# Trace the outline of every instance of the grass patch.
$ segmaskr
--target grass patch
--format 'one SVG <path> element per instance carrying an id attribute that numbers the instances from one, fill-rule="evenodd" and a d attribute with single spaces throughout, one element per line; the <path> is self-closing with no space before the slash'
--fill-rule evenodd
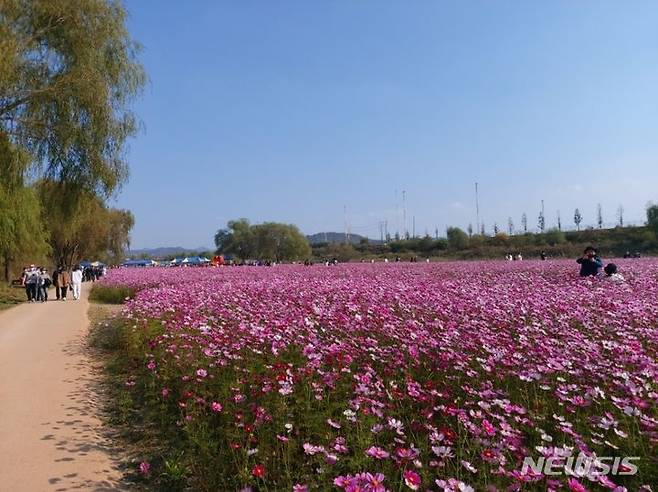
<path id="1" fill-rule="evenodd" d="M 132 490 L 144 490 L 145 477 L 139 473 L 139 464 L 146 451 L 150 457 L 153 452 L 143 429 L 126 385 L 126 370 L 130 365 L 129 358 L 125 349 L 125 321 L 118 317 L 122 307 L 115 304 L 100 304 L 92 303 L 88 312 L 90 327 L 87 343 L 95 358 L 103 363 L 103 378 L 101 384 L 104 397 L 104 408 L 100 415 L 106 425 L 112 429 L 113 436 L 122 447 L 124 456 L 124 482 L 130 485 Z"/>
<path id="2" fill-rule="evenodd" d="M 133 289 L 126 287 L 112 287 L 108 286 L 94 285 L 90 293 L 89 300 L 93 302 L 108 304 L 123 304 L 125 300 L 134 297 L 135 293 Z"/>
<path id="3" fill-rule="evenodd" d="M 25 302 L 26 298 L 25 289 L 16 287 L 9 286 L 3 283 L 0 287 L 0 310 L 9 308 L 15 305 Z"/>

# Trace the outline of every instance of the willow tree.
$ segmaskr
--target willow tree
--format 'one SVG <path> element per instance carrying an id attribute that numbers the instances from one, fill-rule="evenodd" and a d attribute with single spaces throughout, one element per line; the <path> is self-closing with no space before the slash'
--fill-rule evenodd
<path id="1" fill-rule="evenodd" d="M 20 261 L 29 262 L 36 262 L 41 260 L 48 251 L 48 245 L 46 241 L 46 235 L 41 218 L 41 206 L 34 188 L 26 185 L 25 180 L 25 173 L 28 166 L 28 158 L 25 153 L 15 148 L 7 138 L 0 135 L 0 259 L 5 280 L 9 282 L 12 265 Z"/>
<path id="2" fill-rule="evenodd" d="M 131 39 L 125 25 L 126 13 L 120 2 L 109 0 L 0 0 L 0 133 L 8 136 L 15 145 L 29 154 L 33 164 L 33 171 L 57 181 L 77 184 L 77 189 L 86 189 L 108 197 L 126 180 L 125 142 L 137 129 L 137 121 L 130 108 L 131 101 L 140 91 L 145 81 L 144 71 L 137 59 L 138 45 Z"/>
<path id="3" fill-rule="evenodd" d="M 71 189 L 74 185 L 52 181 L 42 180 L 37 186 L 41 202 L 51 204 L 42 210 L 43 220 L 48 226 L 48 241 L 52 250 L 52 257 L 57 264 L 69 267 L 84 258 L 108 260 L 114 262 L 121 260 L 129 240 L 129 234 L 135 220 L 129 211 L 109 208 L 99 196 L 86 190 L 77 191 L 77 198 L 72 202 L 69 197 L 76 191 Z"/>

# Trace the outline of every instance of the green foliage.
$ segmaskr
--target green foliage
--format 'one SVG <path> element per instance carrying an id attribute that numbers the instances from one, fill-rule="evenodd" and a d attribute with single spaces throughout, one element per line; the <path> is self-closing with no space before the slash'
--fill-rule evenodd
<path id="1" fill-rule="evenodd" d="M 450 227 L 447 231 L 447 235 L 448 245 L 450 249 L 457 250 L 461 250 L 467 248 L 469 243 L 469 237 L 464 231 L 459 228 L 455 227 Z"/>
<path id="2" fill-rule="evenodd" d="M 94 193 L 79 189 L 74 185 L 44 180 L 37 185 L 43 209 L 44 222 L 48 224 L 49 242 L 53 252 L 53 259 L 58 263 L 69 267 L 76 262 L 85 258 L 96 258 L 110 262 L 121 260 L 129 239 L 129 233 L 134 223 L 134 218 L 129 211 L 110 208 Z"/>
<path id="3" fill-rule="evenodd" d="M 339 243 L 333 243 L 313 246 L 313 257 L 318 260 L 325 260 L 335 257 L 342 261 L 350 261 L 399 256 L 405 261 L 412 257 L 436 257 L 450 259 L 502 258 L 508 253 L 522 253 L 525 258 L 537 258 L 543 249 L 550 257 L 578 257 L 586 245 L 595 244 L 605 257 L 620 256 L 627 251 L 649 254 L 658 254 L 658 242 L 656 234 L 647 227 L 616 227 L 612 229 L 591 229 L 565 232 L 555 228 L 547 230 L 544 234 L 529 233 L 510 235 L 500 232 L 495 237 L 477 234 L 465 239 L 463 235 L 453 230 L 449 233 L 453 238 L 452 246 L 446 238 L 432 239 L 427 237 L 379 243 L 360 244 L 342 251 Z"/>
<path id="4" fill-rule="evenodd" d="M 576 225 L 578 230 L 580 230 L 580 225 L 583 219 L 583 218 L 578 208 L 576 208 L 574 214 L 574 222 Z"/>
<path id="5" fill-rule="evenodd" d="M 438 254 L 448 248 L 448 242 L 445 238 L 433 239 L 427 236 L 422 238 L 411 238 L 407 240 L 399 240 L 388 243 L 387 246 L 391 253 L 415 253 L 427 256 Z M 385 253 L 389 251 L 382 251 Z"/>
<path id="6" fill-rule="evenodd" d="M 647 227 L 652 231 L 658 236 L 658 205 L 652 204 L 647 207 L 646 213 L 647 215 Z"/>
<path id="7" fill-rule="evenodd" d="M 546 243 L 552 246 L 565 243 L 566 239 L 565 234 L 557 228 L 552 228 L 547 231 L 543 236 Z"/>
<path id="8" fill-rule="evenodd" d="M 16 288 L 1 284 L 0 285 L 0 310 L 8 308 L 20 303 L 25 302 L 26 298 L 25 290 L 22 288 Z"/>
<path id="9" fill-rule="evenodd" d="M 0 134 L 0 258 L 4 264 L 4 274 L 5 280 L 9 280 L 12 263 L 23 261 L 34 262 L 39 261 L 48 251 L 46 236 L 41 218 L 41 206 L 34 189 L 24 184 L 24 176 L 28 160 L 26 154 L 18 149 L 11 143 L 6 135 Z"/>
<path id="10" fill-rule="evenodd" d="M 295 225 L 269 222 L 252 226 L 246 218 L 233 221 L 229 221 L 226 229 L 219 229 L 215 235 L 215 244 L 217 248 L 217 253 L 234 255 L 242 260 L 255 259 L 274 261 L 287 261 L 305 259 L 311 256 L 311 249 L 307 239 Z"/>
<path id="11" fill-rule="evenodd" d="M 106 286 L 100 285 L 94 285 L 89 295 L 89 300 L 95 302 L 107 304 L 123 304 L 126 299 L 134 298 L 135 291 L 127 287 Z"/>
<path id="12" fill-rule="evenodd" d="M 2 0 L 0 6 L 0 135 L 8 135 L 15 144 L 30 154 L 31 158 L 50 178 L 76 184 L 80 187 L 109 195 L 126 179 L 127 171 L 123 149 L 126 139 L 136 133 L 137 123 L 128 105 L 145 84 L 145 73 L 136 58 L 138 47 L 130 38 L 125 25 L 126 13 L 120 2 L 109 0 Z"/>
<path id="13" fill-rule="evenodd" d="M 345 243 L 332 243 L 327 246 L 326 251 L 326 260 L 336 259 L 341 262 L 346 262 L 355 259 L 359 257 L 359 253 L 353 245 Z"/>

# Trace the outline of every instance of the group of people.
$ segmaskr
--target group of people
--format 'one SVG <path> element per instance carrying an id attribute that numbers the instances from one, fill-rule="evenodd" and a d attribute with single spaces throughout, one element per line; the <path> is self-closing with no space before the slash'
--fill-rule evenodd
<path id="1" fill-rule="evenodd" d="M 518 254 L 514 255 L 512 253 L 508 253 L 505 258 L 508 261 L 522 261 L 523 259 L 523 257 L 521 253 L 519 252 Z"/>
<path id="2" fill-rule="evenodd" d="M 56 269 L 51 276 L 46 268 L 32 265 L 24 268 L 21 278 L 21 284 L 26 289 L 27 302 L 47 302 L 49 289 L 53 285 L 55 288 L 56 300 L 66 301 L 68 292 L 71 291 L 74 299 L 79 300 L 81 293 L 81 286 L 83 281 L 84 275 L 83 269 L 78 265 L 73 268 L 71 272 L 61 266 Z"/>
<path id="3" fill-rule="evenodd" d="M 603 261 L 598 254 L 597 250 L 594 247 L 590 246 L 583 251 L 583 256 L 576 260 L 579 265 L 580 263 L 580 276 L 582 277 L 599 276 L 602 268 L 604 270 L 603 278 L 607 280 L 618 282 L 623 282 L 625 279 L 618 271 L 617 265 L 613 263 L 608 263 L 604 268 Z"/>
<path id="4" fill-rule="evenodd" d="M 103 265 L 97 266 L 90 266 L 82 267 L 83 277 L 83 282 L 87 282 L 89 281 L 94 282 L 99 279 L 107 273 L 107 267 Z"/>

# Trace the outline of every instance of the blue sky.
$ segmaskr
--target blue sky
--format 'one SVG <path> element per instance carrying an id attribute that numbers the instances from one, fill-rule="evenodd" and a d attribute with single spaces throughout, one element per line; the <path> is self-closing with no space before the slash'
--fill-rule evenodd
<path id="1" fill-rule="evenodd" d="M 586 223 L 595 224 L 596 205 L 601 202 L 605 221 L 613 224 L 617 207 L 623 204 L 627 222 L 642 222 L 647 201 L 658 201 L 658 7 L 655 2 L 555 1 L 447 1 L 327 0 L 200 1 L 126 0 L 131 35 L 144 46 L 141 57 L 151 81 L 134 107 L 145 128 L 129 145 L 130 180 L 118 196 L 114 205 L 131 209 L 136 217 L 132 247 L 212 245 L 213 232 L 234 217 L 295 223 L 306 233 L 344 230 L 344 206 L 353 233 L 379 237 L 379 221 L 387 220 L 389 233 L 402 228 L 402 190 L 407 191 L 407 229 L 415 216 L 417 234 L 475 223 L 474 182 L 480 182 L 481 217 L 489 231 L 495 222 L 504 230 L 510 215 L 518 228 L 525 211 L 531 228 L 536 228 L 541 199 L 545 201 L 548 226 L 554 225 L 558 208 L 566 225 L 573 226 L 573 210 L 579 206 Z"/>

